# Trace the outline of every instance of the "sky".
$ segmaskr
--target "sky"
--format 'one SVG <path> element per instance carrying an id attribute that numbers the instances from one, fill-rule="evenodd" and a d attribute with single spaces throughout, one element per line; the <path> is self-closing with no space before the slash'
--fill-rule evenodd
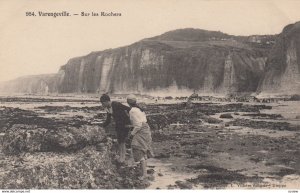
<path id="1" fill-rule="evenodd" d="M 56 73 L 62 65 L 66 64 L 70 58 L 86 55 L 93 51 L 97 51 L 129 45 L 142 39 L 159 35 L 168 31 L 183 28 L 196 28 L 208 30 L 219 31 L 233 35 L 276 34 L 280 33 L 284 26 L 300 20 L 300 1 L 296 0 L 71 0 L 0 0 L 0 81 L 10 80 L 25 75 Z M 103 12 L 122 13 L 120 17 L 89 16 L 85 17 L 72 15 L 82 13 Z M 47 12 L 59 12 L 66 11 L 70 13 L 71 17 L 38 17 L 38 11 Z M 35 12 L 35 17 L 26 16 L 26 12 Z"/>

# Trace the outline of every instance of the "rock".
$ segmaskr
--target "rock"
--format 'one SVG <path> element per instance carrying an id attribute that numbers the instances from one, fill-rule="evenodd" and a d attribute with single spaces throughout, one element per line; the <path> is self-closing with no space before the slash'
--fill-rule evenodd
<path id="1" fill-rule="evenodd" d="M 102 152 L 100 151 L 104 151 L 106 148 L 106 147 L 105 143 L 98 143 L 96 146 L 96 150 Z"/>
<path id="2" fill-rule="evenodd" d="M 205 114 L 201 112 L 197 112 L 196 115 L 200 117 L 202 117 L 207 116 Z"/>
<path id="3" fill-rule="evenodd" d="M 163 174 L 162 173 L 158 173 L 158 176 L 163 176 Z"/>
<path id="4" fill-rule="evenodd" d="M 138 103 L 139 107 L 140 107 L 145 111 L 147 111 L 147 104 L 143 102 L 139 102 L 141 103 Z"/>
<path id="5" fill-rule="evenodd" d="M 275 44 L 272 48 L 269 55 L 266 63 L 266 67 L 264 71 L 264 77 L 260 81 L 257 91 L 264 93 L 290 94 L 296 94 L 291 97 L 291 100 L 300 100 L 300 87 L 299 80 L 300 82 L 299 69 L 299 59 L 300 41 L 299 43 L 300 35 L 300 22 L 295 22 L 297 23 L 287 25 L 283 30 L 278 36 Z"/>
<path id="6" fill-rule="evenodd" d="M 152 131 L 153 130 L 160 130 L 164 128 L 169 125 L 169 123 L 168 119 L 165 115 L 161 114 L 155 114 L 153 115 L 147 115 L 147 120 L 149 125 Z"/>
<path id="7" fill-rule="evenodd" d="M 190 182 L 176 181 L 175 183 L 177 184 L 180 189 L 192 189 L 193 187 L 193 186 Z"/>
<path id="8" fill-rule="evenodd" d="M 265 49 L 259 49 L 251 44 L 246 43 L 235 36 L 226 35 L 220 32 L 217 38 L 218 40 L 227 39 L 220 44 L 209 38 L 215 38 L 215 32 L 193 29 L 182 29 L 168 32 L 177 38 L 166 38 L 166 34 L 150 38 L 152 41 L 139 41 L 129 46 L 102 51 L 93 52 L 85 56 L 72 58 L 64 65 L 60 69 L 58 74 L 34 76 L 15 80 L 5 85 L 6 89 L 14 90 L 21 89 L 28 92 L 37 90 L 43 93 L 47 91 L 51 92 L 66 93 L 78 92 L 87 93 L 97 93 L 97 91 L 107 89 L 106 83 L 111 87 L 120 92 L 125 92 L 130 89 L 133 93 L 140 90 L 149 91 L 155 90 L 165 92 L 165 89 L 171 86 L 175 80 L 179 89 L 184 88 L 212 91 L 224 91 L 229 88 L 233 91 L 251 92 L 255 91 L 263 72 L 263 68 L 259 68 L 256 66 L 264 66 L 265 61 L 261 59 L 267 56 Z M 201 45 L 190 48 L 195 43 Z M 173 99 L 173 96 L 169 96 L 165 99 Z M 211 43 L 216 44 L 213 50 Z M 102 70 L 105 65 L 107 70 Z M 166 43 L 175 41 L 178 43 Z M 231 43 L 236 40 L 236 44 Z M 140 78 L 136 82 L 136 77 Z M 15 87 L 20 84 L 23 86 Z M 266 43 L 264 46 L 269 47 Z M 114 61 L 118 61 L 117 65 Z"/>
<path id="9" fill-rule="evenodd" d="M 110 161 L 110 151 L 97 152 L 94 147 L 87 147 L 76 153 L 61 154 L 50 152 L 28 153 L 22 157 L 24 163 L 19 163 L 20 167 L 13 168 L 12 161 L 18 159 L 18 156 L 11 156 L 7 159 L 3 161 L 3 168 L 6 172 L 0 172 L 0 180 L 1 188 L 8 189 L 86 189 L 90 188 L 97 189 L 105 189 L 110 187 L 114 187 L 114 180 L 113 172 L 108 173 L 107 171 L 113 170 L 113 166 Z M 90 155 L 87 158 L 86 154 Z"/>
<path id="10" fill-rule="evenodd" d="M 38 127 L 45 128 L 47 129 L 51 127 L 52 128 L 56 126 L 56 122 L 51 119 L 47 118 L 39 117 L 34 111 L 28 110 L 24 110 L 19 108 L 7 107 L 1 107 L 0 110 L 0 132 L 5 132 L 10 129 L 13 125 L 17 124 L 28 125 L 32 125 L 31 127 L 37 126 Z M 11 100 L 14 101 L 14 99 Z"/>
<path id="11" fill-rule="evenodd" d="M 222 121 L 218 119 L 212 117 L 208 117 L 205 121 L 206 121 L 211 124 L 221 123 Z"/>
<path id="12" fill-rule="evenodd" d="M 175 185 L 168 185 L 167 188 L 170 189 L 176 189 L 178 187 Z"/>
<path id="13" fill-rule="evenodd" d="M 195 105 L 191 102 L 193 101 L 188 100 L 185 104 L 185 105 L 187 108 L 191 108 Z"/>
<path id="14" fill-rule="evenodd" d="M 3 137 L 3 145 L 2 149 L 5 154 L 16 154 L 24 152 L 58 151 L 80 150 L 81 149 L 88 145 L 93 145 L 101 142 L 105 138 L 105 134 L 103 128 L 96 126 L 83 126 L 79 128 L 72 127 L 60 128 L 56 130 L 48 130 L 44 128 L 40 128 L 35 125 L 31 125 L 15 124 L 12 128 L 6 131 Z"/>
<path id="15" fill-rule="evenodd" d="M 170 154 L 162 153 L 159 154 L 154 157 L 157 159 L 166 158 L 170 158 Z"/>
<path id="16" fill-rule="evenodd" d="M 71 147 L 76 145 L 76 141 L 72 133 L 68 132 L 66 128 L 64 129 L 60 129 L 57 131 L 51 130 L 46 133 L 45 138 L 45 145 L 46 151 L 62 151 L 66 149 L 70 150 L 70 146 Z"/>
<path id="17" fill-rule="evenodd" d="M 3 137 L 2 147 L 5 154 L 18 154 L 22 152 L 31 152 L 42 151 L 43 149 L 43 145 L 45 137 L 45 132 L 46 134 L 47 130 L 43 128 L 38 128 L 37 126 L 31 125 L 15 124 L 10 129 L 6 131 Z"/>
<path id="18" fill-rule="evenodd" d="M 147 178 L 149 181 L 154 181 L 155 177 L 152 175 L 148 175 Z"/>
<path id="19" fill-rule="evenodd" d="M 236 120 L 229 122 L 234 126 L 241 126 L 250 127 L 256 129 L 263 129 L 261 128 L 273 130 L 275 131 L 278 130 L 297 131 L 299 130 L 299 126 L 293 125 L 289 123 L 285 122 L 274 122 L 264 121 L 260 121 L 245 119 L 234 119 Z"/>
<path id="20" fill-rule="evenodd" d="M 154 174 L 155 170 L 154 172 L 154 169 L 148 169 L 147 172 L 147 174 Z"/>
<path id="21" fill-rule="evenodd" d="M 88 145 L 93 145 L 101 142 L 105 139 L 106 135 L 104 129 L 100 127 L 96 126 L 91 126 L 85 125 L 79 128 L 71 127 L 54 131 L 52 130 L 46 133 L 45 140 L 46 144 L 44 145 L 47 147 L 47 151 L 57 151 L 76 150 L 81 149 Z"/>
<path id="22" fill-rule="evenodd" d="M 227 114 L 222 114 L 221 113 L 220 118 L 223 118 L 230 119 L 234 117 L 229 113 L 225 113 Z"/>
<path id="23" fill-rule="evenodd" d="M 291 96 L 290 101 L 300 101 L 300 95 L 299 94 L 295 94 Z"/>

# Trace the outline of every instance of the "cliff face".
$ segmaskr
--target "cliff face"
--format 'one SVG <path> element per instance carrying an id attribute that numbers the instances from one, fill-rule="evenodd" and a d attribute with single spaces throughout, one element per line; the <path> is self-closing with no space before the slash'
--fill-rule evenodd
<path id="1" fill-rule="evenodd" d="M 233 36 L 219 32 L 215 32 L 196 29 L 183 29 L 172 31 L 152 38 L 148 38 L 128 46 L 115 49 L 93 52 L 85 56 L 70 59 L 66 65 L 62 66 L 57 74 L 50 77 L 45 77 L 39 76 L 32 78 L 21 80 L 10 81 L 10 86 L 4 88 L 11 91 L 34 92 L 46 93 L 50 92 L 69 93 L 102 93 L 106 92 L 119 94 L 124 93 L 134 93 L 158 95 L 188 95 L 194 92 L 209 94 L 212 93 L 222 94 L 244 92 L 255 92 L 262 77 L 264 71 L 266 58 L 269 51 L 273 45 L 276 36 L 251 36 L 247 37 L 239 36 Z"/>
<path id="2" fill-rule="evenodd" d="M 254 92 L 262 75 L 266 58 L 266 49 L 254 48 L 249 44 L 236 40 L 230 36 L 215 31 L 210 37 L 205 30 L 205 36 L 195 35 L 197 31 L 187 29 L 187 35 L 182 30 L 176 31 L 175 35 L 172 33 L 144 40 L 126 47 L 99 52 L 95 52 L 83 57 L 80 57 L 69 60 L 67 64 L 61 67 L 60 71 L 63 75 L 62 81 L 58 88 L 59 92 L 89 92 L 93 93 L 97 92 L 126 93 L 157 94 L 176 94 L 186 92 L 191 93 L 194 91 L 206 93 Z"/>
<path id="3" fill-rule="evenodd" d="M 44 74 L 42 75 L 36 75 L 21 77 L 14 80 L 5 82 L 1 84 L 0 85 L 0 91 L 10 93 L 22 93 L 41 94 L 46 94 L 50 93 L 57 92 L 57 88 L 58 82 L 57 83 L 58 78 L 58 74 Z"/>
<path id="4" fill-rule="evenodd" d="M 282 32 L 279 36 L 275 45 L 270 54 L 266 63 L 266 68 L 264 76 L 259 86 L 258 90 L 264 93 L 271 93 L 294 94 L 300 94 L 300 22 L 289 25 L 284 28 Z"/>

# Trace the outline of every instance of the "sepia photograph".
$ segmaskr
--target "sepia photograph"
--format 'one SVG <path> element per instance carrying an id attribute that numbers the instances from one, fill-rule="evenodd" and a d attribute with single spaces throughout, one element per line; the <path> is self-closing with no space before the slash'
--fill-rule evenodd
<path id="1" fill-rule="evenodd" d="M 290 193 L 299 193 L 300 186 L 300 1 L 294 0 L 77 0 L 43 0 L 0 0 L 0 190 L 4 193 L 27 193 L 37 190 L 166 190 L 226 190 L 279 190 Z"/>

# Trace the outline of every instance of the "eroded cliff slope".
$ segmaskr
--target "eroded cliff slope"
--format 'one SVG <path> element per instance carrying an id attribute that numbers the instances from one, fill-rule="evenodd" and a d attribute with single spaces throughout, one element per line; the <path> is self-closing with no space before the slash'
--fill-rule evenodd
<path id="1" fill-rule="evenodd" d="M 264 76 L 259 86 L 258 90 L 263 93 L 267 93 L 292 94 L 300 94 L 300 22 L 289 25 L 284 28 L 282 32 L 279 36 L 275 45 L 270 54 L 266 63 L 266 68 Z"/>
<path id="2" fill-rule="evenodd" d="M 268 48 L 262 48 L 252 45 L 259 43 L 251 41 L 246 38 L 240 38 L 224 34 L 220 32 L 211 32 L 202 30 L 188 29 L 171 31 L 158 37 L 149 38 L 125 47 L 98 52 L 94 52 L 86 56 L 70 59 L 67 64 L 61 67 L 60 71 L 63 75 L 61 83 L 57 90 L 62 93 L 75 92 L 92 93 L 99 92 L 122 93 L 127 93 L 131 92 L 145 94 L 157 94 L 165 92 L 176 94 L 186 91 L 191 92 L 195 91 L 205 93 L 221 93 L 244 92 L 252 92 L 256 91 L 259 81 L 263 73 L 266 57 L 271 44 Z"/>
<path id="3" fill-rule="evenodd" d="M 188 28 L 168 32 L 156 37 L 145 39 L 128 46 L 91 53 L 85 56 L 70 59 L 64 66 L 62 66 L 57 74 L 45 77 L 39 76 L 11 81 L 8 85 L 3 86 L 6 90 L 30 93 L 46 93 L 50 92 L 67 93 L 101 93 L 105 92 L 114 93 L 135 93 L 155 95 L 188 95 L 194 92 L 206 94 L 222 94 L 246 92 L 248 93 L 255 92 L 263 75 L 265 67 L 265 62 L 270 51 L 275 41 L 276 35 L 254 36 L 233 36 L 219 32 Z"/>

